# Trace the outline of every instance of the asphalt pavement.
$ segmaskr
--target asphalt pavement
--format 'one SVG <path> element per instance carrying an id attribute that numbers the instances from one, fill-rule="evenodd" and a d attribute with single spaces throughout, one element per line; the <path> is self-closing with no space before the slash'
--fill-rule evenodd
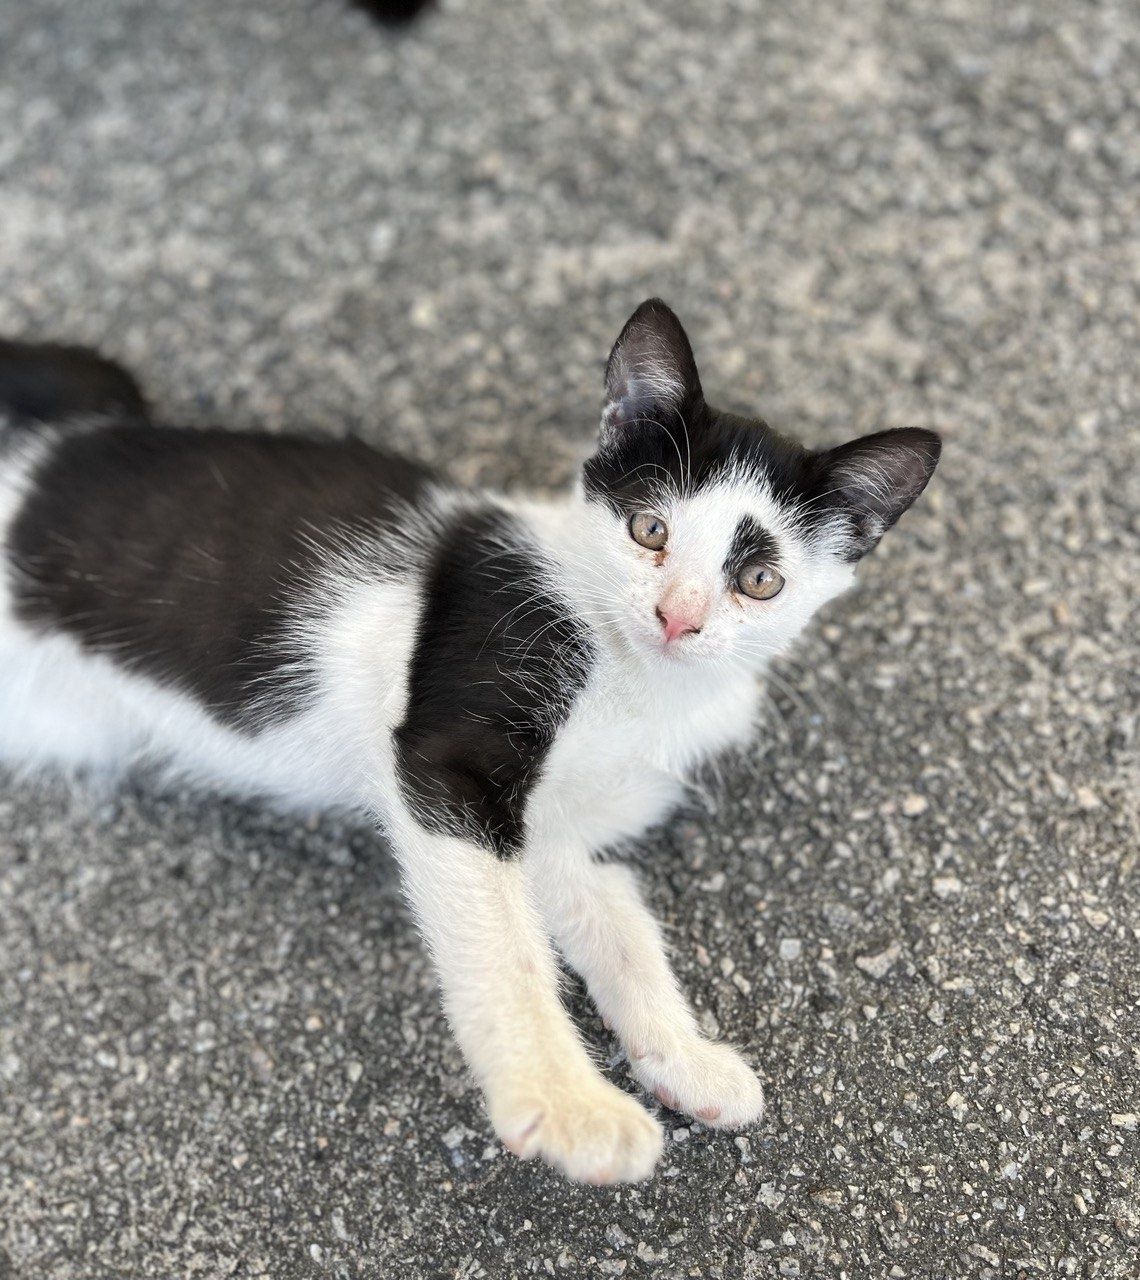
<path id="1" fill-rule="evenodd" d="M 771 1099 L 759 1129 L 726 1136 L 666 1112 L 667 1150 L 656 1178 L 635 1188 L 580 1188 L 503 1153 L 452 1043 L 387 850 L 369 829 L 331 818 L 300 821 L 210 796 L 163 793 L 144 778 L 113 795 L 0 778 L 0 1276 L 5 1280 L 562 1276 L 930 1278 L 1140 1276 L 1140 812 L 1138 806 L 1140 476 L 1140 11 L 1132 4 L 869 0 L 449 3 L 406 32 L 383 31 L 341 0 L 0 0 L 0 331 L 97 343 L 137 370 L 160 415 L 173 421 L 364 435 L 427 458 L 461 481 L 551 489 L 568 481 L 597 420 L 603 359 L 624 318 L 645 295 L 664 295 L 690 327 L 710 400 L 755 412 L 817 444 L 893 424 L 933 425 L 947 442 L 936 481 L 774 680 L 764 735 L 639 852 L 645 881 L 705 1026 L 745 1047 Z M 574 1013 L 616 1081 L 625 1066 L 578 991 Z"/>

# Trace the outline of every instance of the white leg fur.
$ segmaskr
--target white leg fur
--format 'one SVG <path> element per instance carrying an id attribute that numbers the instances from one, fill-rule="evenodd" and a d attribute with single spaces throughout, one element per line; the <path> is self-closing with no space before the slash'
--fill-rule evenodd
<path id="1" fill-rule="evenodd" d="M 599 1012 L 627 1049 L 634 1077 L 670 1108 L 692 1114 L 711 1126 L 736 1128 L 758 1121 L 764 1107 L 761 1084 L 736 1049 L 704 1038 L 667 959 L 660 928 L 641 900 L 633 873 L 619 864 L 597 864 L 585 854 L 563 854 L 557 861 L 528 857 L 528 870 L 541 900 L 548 927 L 570 965 L 582 975 Z"/>
<path id="2" fill-rule="evenodd" d="M 587 1055 L 560 1000 L 556 960 L 527 886 L 524 869 L 516 862 L 503 862 L 463 839 L 429 834 L 414 824 L 400 822 L 401 832 L 393 832 L 408 894 L 438 969 L 446 1014 L 475 1077 L 484 1091 L 492 1123 L 505 1146 L 523 1159 L 538 1155 L 574 1179 L 595 1183 L 642 1180 L 650 1175 L 663 1148 L 660 1127 L 638 1102 L 605 1080 Z"/>

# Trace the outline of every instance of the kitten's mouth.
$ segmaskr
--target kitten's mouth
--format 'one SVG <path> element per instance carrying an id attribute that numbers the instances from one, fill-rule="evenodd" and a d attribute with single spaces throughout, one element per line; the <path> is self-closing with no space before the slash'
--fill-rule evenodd
<path id="1" fill-rule="evenodd" d="M 702 655 L 693 645 L 694 636 L 686 636 L 667 641 L 659 628 L 649 628 L 639 624 L 624 628 L 626 642 L 641 660 L 654 663 L 665 662 L 671 666 L 692 665 L 700 662 Z"/>
<path id="2" fill-rule="evenodd" d="M 691 665 L 701 660 L 702 654 L 690 644 L 683 640 L 676 641 L 658 642 L 654 647 L 654 651 L 660 659 L 674 665 L 682 664 Z"/>

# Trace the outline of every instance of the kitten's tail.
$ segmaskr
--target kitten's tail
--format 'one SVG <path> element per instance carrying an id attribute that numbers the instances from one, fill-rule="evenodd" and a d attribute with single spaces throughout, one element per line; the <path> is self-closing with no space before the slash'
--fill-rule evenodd
<path id="1" fill-rule="evenodd" d="M 134 419 L 147 419 L 149 415 L 145 397 L 133 377 L 118 365 L 86 347 L 30 343 L 0 338 L 0 414 L 9 424 L 34 427 L 38 423 L 59 423 L 87 417 L 109 415 Z"/>

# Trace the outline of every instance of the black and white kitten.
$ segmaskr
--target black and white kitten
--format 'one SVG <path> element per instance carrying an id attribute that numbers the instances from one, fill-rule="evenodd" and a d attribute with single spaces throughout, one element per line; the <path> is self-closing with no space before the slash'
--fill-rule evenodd
<path id="1" fill-rule="evenodd" d="M 83 349 L 0 344 L 0 396 L 10 420 L 0 439 L 0 762 L 100 771 L 149 762 L 200 785 L 302 806 L 352 806 L 375 816 L 392 842 L 412 907 L 438 968 L 445 1010 L 505 1146 L 522 1157 L 539 1155 L 572 1177 L 598 1183 L 646 1178 L 661 1153 L 661 1130 L 646 1108 L 602 1077 L 560 1003 L 557 952 L 581 975 L 646 1091 L 709 1125 L 734 1129 L 761 1116 L 762 1087 L 736 1050 L 703 1037 L 630 871 L 607 855 L 671 813 L 697 764 L 752 735 L 760 677 L 820 607 L 852 584 L 855 566 L 925 488 L 940 455 L 939 437 L 918 428 L 883 432 L 817 453 L 705 402 L 686 332 L 665 303 L 649 300 L 627 322 L 608 360 L 600 438 L 572 491 L 553 501 L 458 490 L 419 466 L 357 443 L 154 427 L 129 375 Z"/>

